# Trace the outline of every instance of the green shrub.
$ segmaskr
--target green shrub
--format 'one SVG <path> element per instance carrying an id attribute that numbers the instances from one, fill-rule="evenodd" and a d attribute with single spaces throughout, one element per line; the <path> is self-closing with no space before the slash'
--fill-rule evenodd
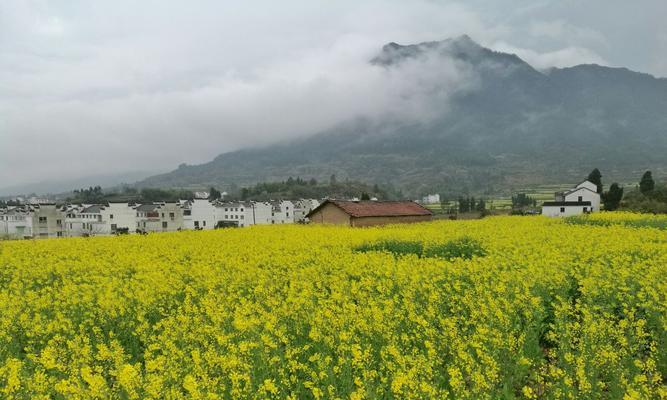
<path id="1" fill-rule="evenodd" d="M 395 257 L 410 254 L 418 255 L 418 257 L 439 258 L 450 260 L 458 258 L 470 259 L 475 256 L 484 256 L 486 252 L 479 242 L 469 237 L 465 236 L 460 238 L 451 240 L 443 243 L 439 243 L 425 247 L 422 242 L 412 241 L 387 240 L 371 243 L 366 243 L 355 248 L 354 251 L 361 252 L 368 252 L 372 251 L 392 253 Z"/>
<path id="2" fill-rule="evenodd" d="M 378 242 L 364 244 L 355 248 L 355 251 L 362 252 L 376 251 L 389 252 L 395 255 L 399 255 L 414 254 L 421 257 L 423 250 L 423 246 L 422 242 L 412 241 L 387 240 Z"/>
<path id="3" fill-rule="evenodd" d="M 479 242 L 469 237 L 463 237 L 426 248 L 423 253 L 423 257 L 429 257 L 442 258 L 450 260 L 456 258 L 470 259 L 476 256 L 480 257 L 485 255 L 486 253 L 484 249 Z"/>

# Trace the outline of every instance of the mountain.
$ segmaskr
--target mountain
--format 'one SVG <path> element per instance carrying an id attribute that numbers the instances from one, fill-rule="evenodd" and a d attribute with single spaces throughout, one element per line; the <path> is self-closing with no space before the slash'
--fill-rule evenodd
<path id="1" fill-rule="evenodd" d="M 373 183 L 389 183 L 412 195 L 436 191 L 447 193 L 474 192 L 504 192 L 527 185 L 576 181 L 585 176 L 594 166 L 600 168 L 606 176 L 621 180 L 635 178 L 645 169 L 665 171 L 667 164 L 667 80 L 621 68 L 585 65 L 539 71 L 515 55 L 495 51 L 482 47 L 467 36 L 452 39 L 410 45 L 388 44 L 370 62 L 373 67 L 405 75 L 406 82 L 426 82 L 424 93 L 445 91 L 447 96 L 426 97 L 429 106 L 435 111 L 425 119 L 377 118 L 356 119 L 303 139 L 225 153 L 205 164 L 189 166 L 183 165 L 174 171 L 139 181 L 138 186 L 178 186 L 217 185 L 225 188 L 231 185 L 247 185 L 261 181 L 285 180 L 288 176 L 327 179 L 330 175 Z M 467 84 L 446 93 L 448 83 L 437 72 L 455 67 Z M 419 75 L 414 79 L 415 67 Z"/>

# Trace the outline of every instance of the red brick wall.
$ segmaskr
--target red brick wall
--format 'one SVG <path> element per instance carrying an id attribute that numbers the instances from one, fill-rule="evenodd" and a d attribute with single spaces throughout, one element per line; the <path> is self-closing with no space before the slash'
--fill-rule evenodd
<path id="1" fill-rule="evenodd" d="M 359 227 L 391 224 L 406 223 L 412 223 L 423 222 L 433 220 L 431 215 L 408 216 L 386 217 L 370 217 L 352 218 L 352 226 Z"/>
<path id="2" fill-rule="evenodd" d="M 350 216 L 339 208 L 331 204 L 327 204 L 321 208 L 317 211 L 311 215 L 310 219 L 311 223 L 326 224 L 346 225 L 350 225 Z"/>

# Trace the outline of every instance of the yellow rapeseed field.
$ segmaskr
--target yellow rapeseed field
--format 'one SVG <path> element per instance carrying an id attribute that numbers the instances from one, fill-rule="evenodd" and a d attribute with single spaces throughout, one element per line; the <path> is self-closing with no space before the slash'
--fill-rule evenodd
<path id="1" fill-rule="evenodd" d="M 667 230 L 597 221 L 621 221 L 623 214 L 599 214 L 594 221 L 569 221 L 536 217 L 497 217 L 476 221 L 449 221 L 366 229 L 314 226 L 258 226 L 250 228 L 119 237 L 0 242 L 0 399 L 232 399 L 243 398 L 314 399 L 497 399 L 501 398 L 562 399 L 667 398 Z"/>

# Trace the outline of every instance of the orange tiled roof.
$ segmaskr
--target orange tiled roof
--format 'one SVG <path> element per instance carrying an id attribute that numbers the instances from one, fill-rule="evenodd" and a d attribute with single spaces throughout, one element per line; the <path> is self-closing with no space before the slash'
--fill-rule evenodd
<path id="1" fill-rule="evenodd" d="M 412 201 L 355 201 L 327 200 L 322 205 L 311 212 L 311 213 L 328 203 L 333 204 L 348 214 L 353 217 L 376 217 L 399 216 L 417 216 L 432 215 L 431 211 Z"/>

